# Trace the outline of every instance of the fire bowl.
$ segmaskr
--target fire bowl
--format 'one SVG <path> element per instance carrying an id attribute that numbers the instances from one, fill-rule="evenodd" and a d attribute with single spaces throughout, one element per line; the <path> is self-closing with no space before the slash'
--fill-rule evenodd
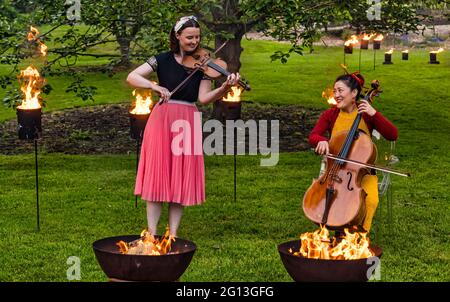
<path id="1" fill-rule="evenodd" d="M 103 271 L 111 281 L 156 281 L 169 282 L 178 280 L 188 267 L 196 250 L 196 246 L 193 242 L 179 238 L 173 243 L 171 253 L 164 255 L 157 256 L 145 255 L 133 255 L 121 254 L 116 244 L 119 240 L 130 242 L 140 238 L 140 235 L 123 235 L 125 236 L 108 237 L 94 242 L 93 247 L 96 257 Z M 160 239 L 161 236 L 154 236 Z"/>
<path id="2" fill-rule="evenodd" d="M 289 250 L 298 251 L 300 246 L 300 239 L 279 244 L 278 249 L 280 256 L 285 268 L 294 281 L 299 282 L 364 282 L 368 281 L 368 272 L 374 272 L 375 268 L 374 264 L 377 263 L 368 258 L 353 260 L 333 260 L 311 259 L 303 257 L 295 256 L 289 252 Z M 374 252 L 376 257 L 380 258 L 382 254 L 382 249 L 379 247 L 370 245 L 370 249 Z"/>

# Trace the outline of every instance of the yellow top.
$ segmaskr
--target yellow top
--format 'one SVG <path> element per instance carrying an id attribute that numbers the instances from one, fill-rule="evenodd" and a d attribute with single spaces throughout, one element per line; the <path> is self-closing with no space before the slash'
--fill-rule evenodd
<path id="1" fill-rule="evenodd" d="M 349 113 L 347 113 L 341 110 L 340 111 L 333 127 L 331 135 L 332 137 L 337 133 L 341 131 L 349 131 L 357 115 L 358 111 L 356 108 L 353 112 Z M 371 135 L 367 126 L 362 117 L 358 128 L 360 129 L 370 136 L 372 136 Z"/>

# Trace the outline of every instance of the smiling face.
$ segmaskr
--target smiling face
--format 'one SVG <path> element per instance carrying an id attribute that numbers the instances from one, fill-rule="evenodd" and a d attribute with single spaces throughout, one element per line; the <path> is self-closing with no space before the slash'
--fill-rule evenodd
<path id="1" fill-rule="evenodd" d="M 176 37 L 179 41 L 180 49 L 184 52 L 194 52 L 197 48 L 200 42 L 201 37 L 200 32 L 200 28 L 192 27 L 187 27 L 180 32 L 182 33 L 176 34 Z"/>
<path id="2" fill-rule="evenodd" d="M 336 107 L 340 109 L 350 111 L 352 110 L 355 103 L 355 99 L 357 94 L 357 90 L 356 89 L 352 90 L 351 89 L 345 82 L 341 81 L 337 81 L 334 85 L 333 94 L 337 104 Z"/>

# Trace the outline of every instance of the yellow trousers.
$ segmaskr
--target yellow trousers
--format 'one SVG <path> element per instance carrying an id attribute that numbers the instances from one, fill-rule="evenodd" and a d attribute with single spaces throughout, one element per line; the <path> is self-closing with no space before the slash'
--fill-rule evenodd
<path id="1" fill-rule="evenodd" d="M 365 201 L 366 203 L 366 215 L 363 224 L 363 228 L 369 233 L 371 227 L 373 218 L 375 214 L 379 202 L 378 187 L 378 177 L 375 175 L 365 175 L 362 180 L 361 186 L 367 194 Z"/>

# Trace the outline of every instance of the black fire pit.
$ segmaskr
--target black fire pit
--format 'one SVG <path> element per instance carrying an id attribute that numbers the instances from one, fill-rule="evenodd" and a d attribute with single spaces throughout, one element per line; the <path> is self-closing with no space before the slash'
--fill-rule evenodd
<path id="1" fill-rule="evenodd" d="M 178 280 L 185 271 L 189 265 L 196 249 L 196 245 L 190 241 L 178 238 L 172 244 L 171 252 L 167 254 L 158 256 L 144 255 L 135 255 L 121 254 L 116 244 L 119 241 L 130 242 L 140 238 L 140 235 L 126 235 L 101 239 L 93 243 L 94 252 L 99 263 L 103 271 L 108 277 L 110 281 L 156 281 L 169 282 Z M 154 236 L 158 239 L 162 236 Z"/>
<path id="2" fill-rule="evenodd" d="M 300 240 L 296 240 L 283 243 L 278 246 L 278 250 L 282 261 L 289 275 L 297 282 L 364 282 L 368 281 L 367 271 L 375 271 L 374 262 L 372 261 L 368 261 L 368 258 L 353 260 L 332 260 L 312 259 L 294 255 L 288 250 L 298 251 L 300 246 Z M 380 258 L 382 254 L 382 249 L 375 246 L 370 246 L 370 249 L 374 252 L 376 257 Z"/>
<path id="3" fill-rule="evenodd" d="M 41 136 L 42 128 L 41 123 L 41 119 L 42 113 L 41 108 L 33 109 L 23 109 L 17 108 L 18 126 L 18 131 L 19 139 L 37 139 Z"/>

